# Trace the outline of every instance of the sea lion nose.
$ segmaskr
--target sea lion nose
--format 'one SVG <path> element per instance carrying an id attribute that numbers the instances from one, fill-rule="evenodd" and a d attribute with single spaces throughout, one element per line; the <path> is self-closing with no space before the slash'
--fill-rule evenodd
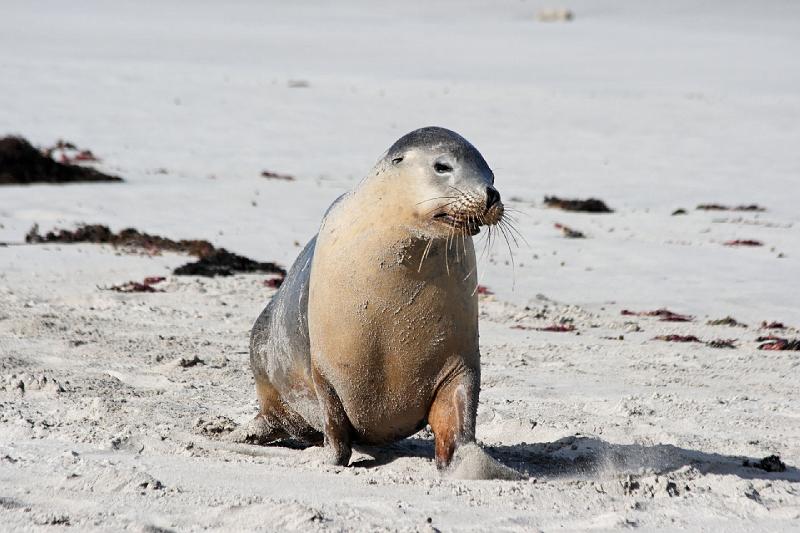
<path id="1" fill-rule="evenodd" d="M 487 187 L 486 192 L 486 208 L 487 210 L 500 201 L 500 195 L 498 191 L 493 187 Z"/>

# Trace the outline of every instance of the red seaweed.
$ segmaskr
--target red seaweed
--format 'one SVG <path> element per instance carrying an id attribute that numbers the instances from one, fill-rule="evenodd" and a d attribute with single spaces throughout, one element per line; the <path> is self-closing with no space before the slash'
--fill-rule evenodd
<path id="1" fill-rule="evenodd" d="M 758 347 L 759 350 L 791 351 L 800 351 L 800 339 L 791 339 L 791 340 L 770 335 L 770 336 L 757 337 L 757 342 L 763 342 Z"/>
<path id="2" fill-rule="evenodd" d="M 553 226 L 557 229 L 560 229 L 565 237 L 570 238 L 585 238 L 585 234 L 580 231 L 574 229 L 556 222 Z"/>
<path id="3" fill-rule="evenodd" d="M 165 292 L 152 286 L 165 280 L 166 278 L 158 276 L 153 277 L 147 277 L 141 282 L 130 281 L 126 283 L 105 288 L 101 290 L 110 290 L 123 293 L 146 293 Z"/>

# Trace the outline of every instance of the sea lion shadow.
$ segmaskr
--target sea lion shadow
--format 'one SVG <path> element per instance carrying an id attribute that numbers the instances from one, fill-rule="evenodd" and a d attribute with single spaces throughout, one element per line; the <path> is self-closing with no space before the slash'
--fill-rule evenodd
<path id="1" fill-rule="evenodd" d="M 684 448 L 668 444 L 645 445 L 639 444 L 614 444 L 595 437 L 585 436 L 570 436 L 552 442 L 503 445 L 482 445 L 483 450 L 492 458 L 526 477 L 549 478 L 596 479 L 605 475 L 615 475 L 651 473 L 662 475 L 689 467 L 702 474 L 733 475 L 743 479 L 783 480 L 800 484 L 800 469 L 786 464 L 784 471 L 769 471 L 756 467 L 763 458 L 729 455 Z M 373 468 L 385 465 L 404 457 L 432 459 L 434 452 L 433 440 L 416 437 L 411 437 L 387 446 L 360 448 L 372 457 L 353 461 L 352 466 L 363 468 Z"/>
<path id="2" fill-rule="evenodd" d="M 432 460 L 434 453 L 434 444 L 433 440 L 416 437 L 410 437 L 384 446 L 362 445 L 356 444 L 354 448 L 370 456 L 370 458 L 359 459 L 351 462 L 351 466 L 362 468 L 373 468 L 386 465 L 400 458 L 423 458 Z"/>
<path id="3" fill-rule="evenodd" d="M 683 448 L 668 444 L 643 445 L 639 444 L 614 444 L 595 437 L 583 436 L 569 436 L 550 443 L 523 443 L 511 445 L 483 446 L 486 453 L 501 463 L 527 476 L 536 477 L 564 477 L 594 479 L 604 474 L 665 474 L 690 467 L 702 474 L 734 475 L 743 479 L 762 479 L 800 482 L 800 469 L 784 464 L 784 471 L 769 471 L 756 467 L 763 459 L 743 456 L 732 456 L 698 450 Z"/>

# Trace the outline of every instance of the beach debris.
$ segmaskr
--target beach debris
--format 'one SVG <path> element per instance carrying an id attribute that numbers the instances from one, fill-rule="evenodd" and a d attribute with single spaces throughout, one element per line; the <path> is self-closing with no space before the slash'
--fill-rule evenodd
<path id="1" fill-rule="evenodd" d="M 133 293 L 144 292 L 149 293 L 160 292 L 164 292 L 164 291 L 153 286 L 165 280 L 165 277 L 147 277 L 141 282 L 130 281 L 126 283 L 105 288 L 102 290 L 110 290 L 123 293 Z"/>
<path id="2" fill-rule="evenodd" d="M 763 320 L 760 326 L 760 329 L 786 329 L 786 327 L 783 323 L 775 321 L 770 322 L 764 321 Z"/>
<path id="3" fill-rule="evenodd" d="M 568 238 L 585 238 L 585 234 L 579 231 L 559 223 L 555 223 L 554 226 L 557 229 L 561 230 L 564 236 Z"/>
<path id="4" fill-rule="evenodd" d="M 713 348 L 728 349 L 735 349 L 736 347 L 735 342 L 737 341 L 734 339 L 717 339 L 710 341 L 706 342 L 706 345 Z"/>
<path id="5" fill-rule="evenodd" d="M 747 326 L 746 324 L 739 322 L 731 316 L 727 316 L 720 319 L 714 319 L 707 321 L 707 325 L 717 326 L 721 326 L 740 327 L 746 328 Z"/>
<path id="6" fill-rule="evenodd" d="M 590 198 L 585 200 L 577 199 L 565 199 L 554 196 L 545 196 L 544 203 L 547 207 L 558 208 L 567 211 L 597 213 L 612 213 L 613 211 L 601 200 L 594 198 Z"/>
<path id="7" fill-rule="evenodd" d="M 693 335 L 683 335 L 672 334 L 668 335 L 663 335 L 657 336 L 652 340 L 658 340 L 670 342 L 695 342 L 700 343 L 704 342 L 697 337 Z"/>
<path id="8" fill-rule="evenodd" d="M 209 277 L 220 276 L 228 276 L 238 273 L 263 273 L 280 274 L 282 279 L 285 275 L 285 270 L 272 262 L 258 262 L 248 258 L 220 248 L 212 251 L 200 257 L 198 261 L 185 264 L 177 268 L 172 272 L 176 275 L 192 275 Z"/>
<path id="9" fill-rule="evenodd" d="M 494 294 L 493 290 L 492 292 L 488 287 L 478 284 L 476 290 L 477 294 L 486 296 Z"/>
<path id="10" fill-rule="evenodd" d="M 562 319 L 559 323 L 541 327 L 528 326 L 521 324 L 515 324 L 511 326 L 511 329 L 526 330 L 532 330 L 548 332 L 569 332 L 576 331 L 576 327 L 570 321 L 570 319 Z"/>
<path id="11" fill-rule="evenodd" d="M 665 308 L 661 308 L 653 311 L 633 311 L 625 309 L 621 310 L 621 315 L 626 316 L 638 316 L 659 317 L 660 321 L 673 322 L 689 322 L 693 320 L 693 316 L 675 313 Z"/>
<path id="12" fill-rule="evenodd" d="M 101 161 L 89 149 L 80 149 L 73 143 L 59 139 L 53 146 L 44 148 L 41 151 L 43 155 L 64 164 L 92 163 Z"/>
<path id="13" fill-rule="evenodd" d="M 286 181 L 294 181 L 295 177 L 291 175 L 279 173 L 267 170 L 261 171 L 261 176 L 265 178 Z"/>
<path id="14" fill-rule="evenodd" d="M 761 212 L 766 211 L 766 209 L 756 204 L 733 206 L 729 206 L 713 203 L 708 204 L 701 204 L 696 207 L 697 210 L 712 211 L 734 211 L 757 212 Z"/>
<path id="15" fill-rule="evenodd" d="M 771 455 L 755 462 L 745 459 L 742 463 L 744 467 L 749 467 L 758 468 L 768 472 L 784 472 L 786 469 L 786 464 L 782 461 L 778 455 Z"/>
<path id="16" fill-rule="evenodd" d="M 686 343 L 690 342 L 697 343 L 702 343 L 711 348 L 726 349 L 736 349 L 735 339 L 717 339 L 709 341 L 704 341 L 696 336 L 694 335 L 689 335 L 669 334 L 667 335 L 660 335 L 653 338 L 653 340 L 657 340 L 669 342 L 679 342 Z"/>
<path id="17" fill-rule="evenodd" d="M 763 246 L 763 243 L 760 241 L 752 239 L 733 239 L 735 240 L 724 241 L 723 245 L 731 247 L 741 246 L 750 247 L 756 247 Z"/>
<path id="18" fill-rule="evenodd" d="M 30 244 L 49 243 L 80 243 L 109 244 L 115 247 L 141 249 L 155 256 L 163 251 L 175 252 L 201 256 L 214 250 L 214 246 L 210 242 L 203 240 L 174 240 L 141 232 L 132 228 L 126 228 L 117 233 L 112 232 L 108 226 L 97 224 L 81 224 L 74 230 L 56 229 L 43 235 L 39 234 L 39 225 L 34 225 L 25 237 L 25 241 Z"/>
<path id="19" fill-rule="evenodd" d="M 687 210 L 683 208 L 678 208 L 671 213 L 672 216 L 681 215 L 685 215 L 687 214 Z"/>
<path id="20" fill-rule="evenodd" d="M 180 358 L 177 363 L 179 367 L 183 368 L 187 368 L 195 366 L 199 364 L 204 365 L 206 363 L 196 355 L 191 358 Z"/>
<path id="21" fill-rule="evenodd" d="M 763 343 L 758 346 L 758 350 L 793 351 L 800 351 L 800 339 L 788 339 L 771 335 L 766 336 L 761 336 L 756 339 L 756 342 Z"/>
<path id="22" fill-rule="evenodd" d="M 118 233 L 112 232 L 106 225 L 88 225 L 84 224 L 73 230 L 57 230 L 49 232 L 44 235 L 39 234 L 38 225 L 34 225 L 25 237 L 26 243 L 84 243 L 109 244 L 115 247 L 134 249 L 141 249 L 151 255 L 156 255 L 164 251 L 184 253 L 198 257 L 198 261 L 185 264 L 173 270 L 175 275 L 226 276 L 236 273 L 251 273 L 276 274 L 283 278 L 286 273 L 285 269 L 272 262 L 258 262 L 228 251 L 223 248 L 217 248 L 207 240 L 175 240 L 141 232 L 132 228 L 124 229 Z"/>
<path id="23" fill-rule="evenodd" d="M 566 323 L 556 324 L 543 327 L 534 328 L 539 331 L 552 332 L 571 332 L 576 330 L 576 328 L 573 324 Z"/>
<path id="24" fill-rule="evenodd" d="M 72 164 L 77 161 L 86 161 L 97 160 L 89 150 L 81 151 L 71 159 L 64 156 L 62 162 L 57 161 L 33 147 L 28 141 L 21 137 L 7 136 L 0 139 L 0 184 L 62 183 L 79 182 L 119 182 L 124 181 L 119 177 L 105 174 L 95 169 Z"/>
<path id="25" fill-rule="evenodd" d="M 273 277 L 264 280 L 263 285 L 267 287 L 276 289 L 280 287 L 284 281 L 284 277 Z"/>
<path id="26" fill-rule="evenodd" d="M 541 22 L 568 22 L 574 20 L 574 14 L 571 10 L 564 8 L 544 8 L 539 10 L 536 16 L 537 20 Z"/>
<path id="27" fill-rule="evenodd" d="M 70 518 L 67 514 L 51 513 L 45 513 L 47 514 L 33 516 L 32 521 L 35 525 L 42 526 L 71 526 Z"/>

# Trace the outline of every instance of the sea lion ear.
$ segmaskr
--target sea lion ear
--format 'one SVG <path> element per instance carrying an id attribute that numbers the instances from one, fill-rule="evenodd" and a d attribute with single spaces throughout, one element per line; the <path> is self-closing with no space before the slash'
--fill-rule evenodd
<path id="1" fill-rule="evenodd" d="M 400 156 L 393 158 L 392 161 L 391 161 L 393 165 L 397 165 L 404 160 L 403 156 Z"/>

